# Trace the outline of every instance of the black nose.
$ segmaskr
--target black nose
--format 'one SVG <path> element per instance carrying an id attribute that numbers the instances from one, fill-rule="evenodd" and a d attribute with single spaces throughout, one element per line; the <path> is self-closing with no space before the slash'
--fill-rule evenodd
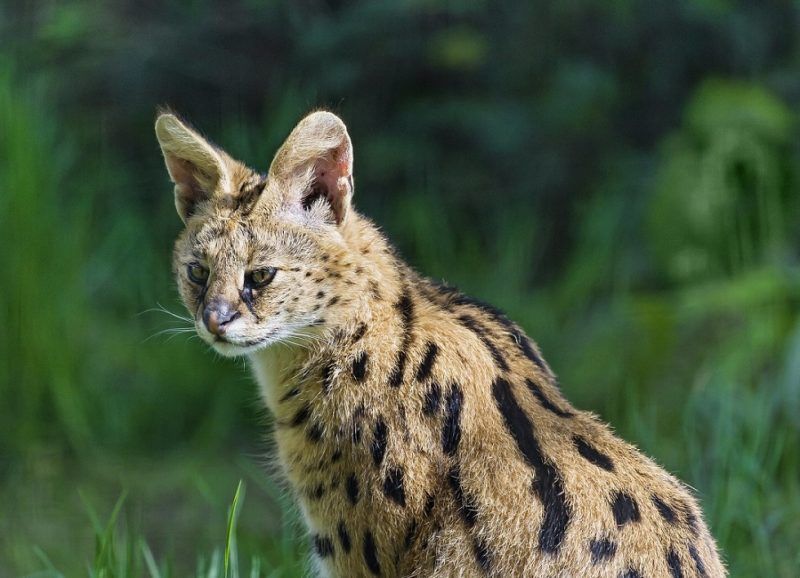
<path id="1" fill-rule="evenodd" d="M 208 330 L 213 334 L 220 336 L 225 333 L 228 324 L 239 317 L 240 313 L 231 304 L 226 301 L 218 299 L 215 299 L 207 304 L 203 312 L 203 321 Z"/>

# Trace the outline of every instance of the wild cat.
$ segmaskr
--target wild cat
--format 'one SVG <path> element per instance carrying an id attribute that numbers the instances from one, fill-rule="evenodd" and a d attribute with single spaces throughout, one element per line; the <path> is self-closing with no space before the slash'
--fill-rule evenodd
<path id="1" fill-rule="evenodd" d="M 175 204 L 185 226 L 174 247 L 174 270 L 183 301 L 195 320 L 198 335 L 225 356 L 247 356 L 275 422 L 278 460 L 298 502 L 311 538 L 318 575 L 336 577 L 572 577 L 654 578 L 727 575 L 695 498 L 684 486 L 591 415 L 573 408 L 562 396 L 555 376 L 521 328 L 495 308 L 421 276 L 403 262 L 374 224 L 353 209 L 353 149 L 345 124 L 331 112 L 315 112 L 302 120 L 279 149 L 266 176 L 234 160 L 170 112 L 157 116 L 156 132 L 175 191 Z"/>

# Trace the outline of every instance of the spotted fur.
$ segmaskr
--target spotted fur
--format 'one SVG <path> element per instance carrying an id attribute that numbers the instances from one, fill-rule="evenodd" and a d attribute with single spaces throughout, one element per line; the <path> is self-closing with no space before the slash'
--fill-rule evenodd
<path id="1" fill-rule="evenodd" d="M 247 355 L 275 424 L 277 459 L 302 511 L 320 576 L 455 577 L 577 576 L 618 578 L 719 577 L 727 575 L 695 498 L 685 487 L 590 414 L 571 407 L 535 344 L 503 313 L 448 286 L 421 277 L 400 259 L 376 227 L 353 209 L 353 151 L 345 125 L 332 113 L 318 112 L 303 119 L 278 152 L 265 176 L 235 161 L 171 113 L 160 114 L 155 127 L 175 190 L 176 207 L 186 226 L 175 244 L 174 267 L 180 292 L 201 337 L 223 355 Z"/>

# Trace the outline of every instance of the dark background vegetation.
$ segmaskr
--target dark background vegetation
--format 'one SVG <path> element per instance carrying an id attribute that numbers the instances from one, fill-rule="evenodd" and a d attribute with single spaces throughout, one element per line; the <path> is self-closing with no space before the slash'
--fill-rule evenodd
<path id="1" fill-rule="evenodd" d="M 180 225 L 152 127 L 156 105 L 173 106 L 237 158 L 265 171 L 277 146 L 304 112 L 327 106 L 346 119 L 355 145 L 356 206 L 380 223 L 415 267 L 506 309 L 541 345 L 570 399 L 613 423 L 617 431 L 696 489 L 734 576 L 796 576 L 800 565 L 800 325 L 799 200 L 800 8 L 792 1 L 577 0 L 544 2 L 201 0 L 43 2 L 0 0 L 0 529 L 0 576 L 106 576 L 213 575 L 225 537 L 226 511 L 239 477 L 250 487 L 238 528 L 242 570 L 266 576 L 298 576 L 305 544 L 284 501 L 264 472 L 268 418 L 243 363 L 217 358 L 187 334 L 160 333 L 181 323 L 160 310 L 182 313 L 170 273 L 170 250 Z M 128 495 L 110 531 L 102 529 L 122 492 Z"/>

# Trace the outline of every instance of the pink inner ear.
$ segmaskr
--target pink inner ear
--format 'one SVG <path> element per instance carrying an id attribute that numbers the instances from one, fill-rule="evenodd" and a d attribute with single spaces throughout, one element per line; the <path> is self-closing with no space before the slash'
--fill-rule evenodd
<path id="1" fill-rule="evenodd" d="M 208 180 L 208 176 L 202 173 L 194 164 L 187 160 L 175 157 L 167 156 L 166 160 L 169 173 L 174 183 L 179 187 L 181 194 L 190 202 L 195 202 L 209 195 L 201 181 L 202 178 Z"/>
<path id="2" fill-rule="evenodd" d="M 339 162 L 326 159 L 321 159 L 317 164 L 315 172 L 316 183 L 323 188 L 331 201 L 334 201 L 334 197 L 348 194 L 348 179 L 350 175 L 350 166 L 348 160 L 338 161 Z"/>

